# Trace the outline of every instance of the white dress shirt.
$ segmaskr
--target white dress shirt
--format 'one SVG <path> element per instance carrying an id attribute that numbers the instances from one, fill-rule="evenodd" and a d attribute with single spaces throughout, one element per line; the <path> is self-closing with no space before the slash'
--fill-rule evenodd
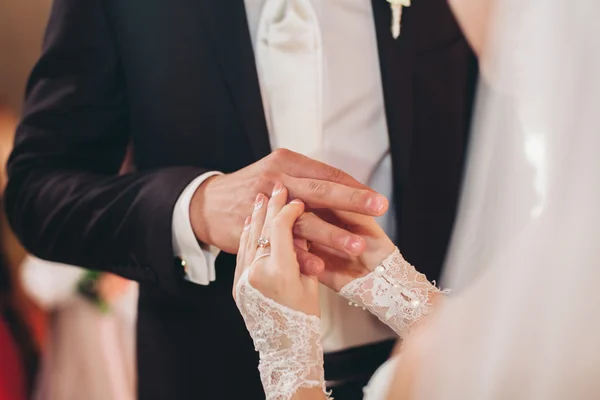
<path id="1" fill-rule="evenodd" d="M 307 155 L 340 169 L 391 199 L 393 194 L 392 171 L 375 29 L 371 2 L 363 0 L 312 0 L 312 5 L 319 21 L 323 53 L 322 90 L 323 118 L 322 143 L 318 153 Z M 324 351 L 328 352 L 380 341 L 394 337 L 394 333 L 367 312 L 349 306 L 345 300 L 323 287 L 321 295 Z M 214 261 L 219 250 L 198 244 L 192 230 L 189 218 L 189 206 L 192 195 L 200 184 L 215 173 L 208 173 L 199 177 L 185 189 L 175 207 L 173 221 L 173 243 L 175 254 L 186 261 L 188 280 L 205 286 L 216 279 Z M 265 0 L 245 0 L 249 28 L 253 43 L 257 40 L 258 26 Z M 378 220 L 386 232 L 393 238 L 395 234 L 394 209 Z"/>

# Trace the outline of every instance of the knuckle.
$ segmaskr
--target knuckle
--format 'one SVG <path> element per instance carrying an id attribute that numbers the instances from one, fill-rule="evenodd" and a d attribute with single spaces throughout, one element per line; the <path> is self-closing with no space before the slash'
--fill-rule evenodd
<path id="1" fill-rule="evenodd" d="M 268 170 L 272 170 L 276 165 L 279 161 L 277 161 L 281 158 L 274 152 L 268 156 L 263 159 L 263 163 L 262 164 L 263 168 L 264 168 Z"/>
<path id="2" fill-rule="evenodd" d="M 272 185 L 273 185 L 277 178 L 277 174 L 267 170 L 268 171 L 263 171 L 259 174 L 258 175 L 255 184 L 257 191 L 263 191 L 267 188 L 268 188 Z"/>
<path id="3" fill-rule="evenodd" d="M 336 168 L 331 167 L 328 171 L 328 179 L 332 181 L 338 183 L 342 181 L 345 175 L 344 172 Z"/>
<path id="4" fill-rule="evenodd" d="M 313 179 L 308 182 L 308 188 L 314 195 L 318 197 L 322 197 L 326 195 L 328 190 L 327 189 L 327 185 L 322 181 Z"/>
<path id="5" fill-rule="evenodd" d="M 265 158 L 265 164 L 268 169 L 275 170 L 281 170 L 282 166 L 291 161 L 291 158 L 294 152 L 284 148 L 280 148 L 273 151 L 270 155 Z"/>
<path id="6" fill-rule="evenodd" d="M 343 235 L 338 232 L 337 230 L 329 228 L 327 236 L 329 239 L 330 244 L 340 248 L 343 248 L 345 244 L 345 240 Z"/>
<path id="7" fill-rule="evenodd" d="M 354 205 L 358 205 L 360 203 L 362 196 L 362 192 L 358 190 L 353 190 L 350 196 L 350 204 Z"/>
<path id="8" fill-rule="evenodd" d="M 287 149 L 283 148 L 278 148 L 271 153 L 269 157 L 270 161 L 280 161 L 285 159 L 290 156 L 291 151 Z"/>
<path id="9" fill-rule="evenodd" d="M 304 214 L 301 216 L 295 221 L 294 226 L 294 231 L 301 232 L 305 232 L 309 224 L 308 217 L 307 219 L 306 214 Z"/>

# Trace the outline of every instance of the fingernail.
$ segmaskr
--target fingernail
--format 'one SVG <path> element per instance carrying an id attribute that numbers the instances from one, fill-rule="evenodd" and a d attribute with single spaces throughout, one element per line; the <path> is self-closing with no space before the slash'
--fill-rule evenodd
<path id="1" fill-rule="evenodd" d="M 303 201 L 298 199 L 295 199 L 293 200 L 289 203 L 296 204 L 303 204 Z"/>
<path id="2" fill-rule="evenodd" d="M 369 212 L 375 213 L 377 214 L 382 212 L 385 206 L 386 202 L 385 198 L 381 196 L 375 196 L 371 197 L 367 200 L 366 207 Z"/>
<path id="3" fill-rule="evenodd" d="M 246 217 L 243 230 L 245 231 L 248 231 L 250 228 L 251 217 L 250 216 Z"/>
<path id="4" fill-rule="evenodd" d="M 281 182 L 277 182 L 273 189 L 272 196 L 276 196 L 278 194 L 283 190 L 283 183 Z"/>
<path id="5" fill-rule="evenodd" d="M 355 237 L 349 236 L 345 238 L 345 245 L 344 247 L 352 254 L 356 255 L 360 254 L 360 253 L 362 246 L 362 240 L 363 239 Z"/>
<path id="6" fill-rule="evenodd" d="M 255 211 L 260 209 L 263 205 L 265 196 L 262 194 L 258 194 L 255 201 L 254 209 Z"/>

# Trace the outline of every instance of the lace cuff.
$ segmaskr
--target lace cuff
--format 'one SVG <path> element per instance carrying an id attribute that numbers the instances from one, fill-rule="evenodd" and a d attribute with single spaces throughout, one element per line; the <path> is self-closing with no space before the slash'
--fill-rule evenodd
<path id="1" fill-rule="evenodd" d="M 323 352 L 320 340 L 320 318 L 302 313 L 286 307 L 263 295 L 248 282 L 248 268 L 241 277 L 236 289 L 237 305 L 243 317 L 260 357 L 259 370 L 267 400 L 290 400 L 298 389 L 319 387 L 326 393 L 325 387 L 323 363 Z"/>
<path id="2" fill-rule="evenodd" d="M 401 337 L 405 336 L 410 327 L 430 311 L 431 304 L 429 302 L 432 293 L 446 293 L 450 291 L 442 291 L 435 286 L 435 282 L 430 283 L 424 275 L 420 273 L 404 259 L 397 248 L 382 263 L 366 276 L 353 280 L 341 289 L 340 295 L 349 300 L 350 304 L 368 310 L 391 328 Z"/>

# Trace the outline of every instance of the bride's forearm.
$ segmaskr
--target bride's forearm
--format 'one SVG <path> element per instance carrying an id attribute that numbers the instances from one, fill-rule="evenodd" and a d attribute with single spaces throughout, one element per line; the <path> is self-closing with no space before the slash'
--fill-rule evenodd
<path id="1" fill-rule="evenodd" d="M 353 304 L 370 312 L 395 331 L 400 337 L 404 338 L 413 326 L 431 312 L 436 303 L 442 298 L 444 293 L 435 286 L 435 282 L 429 282 L 425 276 L 419 272 L 403 258 L 398 249 L 396 249 L 367 275 L 354 280 L 342 288 L 340 294 Z"/>

